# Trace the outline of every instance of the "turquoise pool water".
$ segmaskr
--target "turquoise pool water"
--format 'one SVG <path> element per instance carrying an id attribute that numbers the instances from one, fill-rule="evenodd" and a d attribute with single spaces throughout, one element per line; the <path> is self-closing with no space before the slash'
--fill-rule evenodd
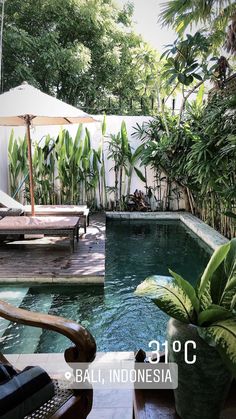
<path id="1" fill-rule="evenodd" d="M 105 287 L 97 286 L 43 286 L 45 285 L 27 287 L 23 286 L 0 286 L 0 298 L 13 304 L 30 310 L 46 312 L 74 319 L 90 329 L 96 340 L 99 351 L 131 351 L 141 348 L 148 350 L 148 342 L 154 339 L 162 342 L 165 338 L 166 323 L 168 319 L 150 300 L 134 297 L 133 293 L 137 285 L 148 276 L 152 274 L 168 275 L 168 267 L 179 273 L 193 284 L 202 272 L 211 254 L 210 249 L 180 222 L 164 222 L 150 221 L 146 222 L 142 221 L 107 221 L 106 251 L 106 272 Z M 0 318 L 0 351 L 7 353 L 63 352 L 68 345 L 68 340 L 54 332 L 43 331 L 39 329 L 10 323 Z"/>

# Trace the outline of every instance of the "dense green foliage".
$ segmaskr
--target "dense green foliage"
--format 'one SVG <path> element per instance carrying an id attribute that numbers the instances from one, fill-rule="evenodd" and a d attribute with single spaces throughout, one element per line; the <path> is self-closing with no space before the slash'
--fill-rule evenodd
<path id="1" fill-rule="evenodd" d="M 96 195 L 99 179 L 100 164 L 99 163 L 100 159 L 97 151 L 92 148 L 90 142 L 90 135 L 87 129 L 84 134 L 80 124 L 75 138 L 72 138 L 67 130 L 61 130 L 58 136 L 55 140 L 49 136 L 42 140 L 42 145 L 39 141 L 34 143 L 33 160 L 33 168 L 35 191 L 35 201 L 39 204 L 55 204 L 59 203 L 64 204 L 68 203 L 73 204 L 80 202 L 86 202 L 91 206 L 96 206 Z M 18 140 L 14 138 L 13 130 L 11 136 L 9 143 L 9 163 L 10 184 L 12 195 L 18 191 L 16 197 L 20 200 L 25 200 L 29 202 L 29 185 L 28 172 L 27 143 L 26 138 Z"/>
<path id="2" fill-rule="evenodd" d="M 123 209 L 130 194 L 131 183 L 134 172 L 142 181 L 146 181 L 140 170 L 135 166 L 142 152 L 142 146 L 133 151 L 130 144 L 125 123 L 122 122 L 121 128 L 117 135 L 106 136 L 106 119 L 104 116 L 101 139 L 96 149 L 92 148 L 90 134 L 87 128 L 83 131 L 82 124 L 78 129 L 74 139 L 67 130 L 61 130 L 57 138 L 53 139 L 48 135 L 39 142 L 35 141 L 33 145 L 33 165 L 35 193 L 35 200 L 37 204 L 71 204 L 86 203 L 89 207 L 98 208 L 108 208 Z M 9 142 L 9 173 L 11 193 L 20 201 L 30 201 L 29 189 L 27 143 L 26 138 L 15 139 L 13 130 Z M 108 158 L 112 163 L 112 170 L 114 174 L 114 185 L 107 185 L 105 151 L 108 147 Z"/>
<path id="3" fill-rule="evenodd" d="M 161 81 L 159 75 L 160 64 L 157 52 L 148 47 L 141 37 L 133 32 L 131 24 L 132 6 L 127 4 L 122 10 L 111 0 L 12 0 L 6 2 L 3 50 L 3 87 L 4 91 L 25 81 L 40 88 L 46 93 L 52 94 L 74 105 L 84 106 L 87 111 L 96 113 L 101 111 L 110 103 L 110 112 L 114 111 L 114 106 L 120 106 L 120 112 L 127 113 L 130 108 L 130 101 L 133 100 L 133 113 L 140 111 L 140 99 L 144 100 L 144 112 L 150 112 L 151 100 L 147 100 L 148 96 L 156 98 L 161 88 Z"/>
<path id="4" fill-rule="evenodd" d="M 154 276 L 148 278 L 138 286 L 135 293 L 139 296 L 147 296 L 154 300 L 155 304 L 162 310 L 172 317 L 184 323 L 189 323 L 197 325 L 199 335 L 209 344 L 216 347 L 226 364 L 236 377 L 236 355 L 235 351 L 236 329 L 236 314 L 235 310 L 236 304 L 236 239 L 234 239 L 216 249 L 200 279 L 199 283 L 194 287 L 175 272 L 169 271 L 173 278 L 166 278 Z"/>
<path id="5" fill-rule="evenodd" d="M 182 122 L 178 124 L 178 116 L 173 116 L 169 114 L 160 114 L 152 121 L 136 128 L 135 136 L 143 140 L 144 148 L 142 159 L 144 165 L 150 164 L 160 176 L 162 172 L 166 175 L 168 184 L 177 184 L 182 195 L 186 199 L 187 207 L 195 214 L 200 215 L 202 219 L 229 237 L 233 237 L 235 233 L 235 221 L 225 213 L 235 212 L 236 201 L 236 97 L 226 98 L 219 93 L 207 104 L 203 105 L 201 90 L 197 99 L 188 105 Z M 163 209 L 169 209 L 168 201 Z"/>

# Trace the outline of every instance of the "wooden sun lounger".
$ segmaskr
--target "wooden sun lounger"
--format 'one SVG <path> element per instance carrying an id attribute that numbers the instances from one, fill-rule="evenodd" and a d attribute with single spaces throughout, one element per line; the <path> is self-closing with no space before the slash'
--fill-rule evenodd
<path id="1" fill-rule="evenodd" d="M 89 207 L 88 209 L 86 205 L 35 205 L 35 215 L 39 217 L 44 216 L 52 216 L 75 217 L 79 217 L 81 225 L 84 229 L 85 234 L 86 232 L 87 227 L 89 224 Z M 30 205 L 26 205 L 23 207 L 24 215 L 30 216 L 31 214 L 31 207 Z"/>
<path id="2" fill-rule="evenodd" d="M 86 229 L 89 224 L 89 208 L 85 205 L 71 205 L 35 205 L 35 216 L 55 216 L 76 217 L 80 217 L 80 222 L 86 234 Z M 0 214 L 0 216 L 11 215 L 20 215 L 19 210 L 24 214 L 22 215 L 31 216 L 31 205 L 23 205 L 17 201 L 1 190 L 0 191 L 0 207 L 6 207 L 4 208 L 0 208 L 0 210 L 11 210 L 11 214 Z M 18 210 L 18 214 L 14 214 L 13 212 Z"/>
<path id="3" fill-rule="evenodd" d="M 0 236 L 15 235 L 22 235 L 26 234 L 29 235 L 42 234 L 46 236 L 50 236 L 67 237 L 70 239 L 71 250 L 74 251 L 74 239 L 76 235 L 77 242 L 79 238 L 79 217 L 55 217 L 49 216 L 45 217 L 41 216 L 42 217 L 16 216 L 17 217 L 11 216 L 10 217 L 6 216 L 6 217 L 0 220 Z"/>

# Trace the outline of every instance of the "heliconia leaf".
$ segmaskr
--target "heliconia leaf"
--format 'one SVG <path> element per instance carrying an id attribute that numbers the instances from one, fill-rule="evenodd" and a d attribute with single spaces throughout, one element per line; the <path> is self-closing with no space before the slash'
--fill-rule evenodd
<path id="1" fill-rule="evenodd" d="M 79 145 L 79 146 L 76 151 L 75 156 L 75 160 L 77 165 L 81 164 L 80 163 L 83 151 L 83 146 L 82 141 Z"/>
<path id="2" fill-rule="evenodd" d="M 169 269 L 170 274 L 171 274 L 180 288 L 182 288 L 191 301 L 192 304 L 196 312 L 197 314 L 199 310 L 199 301 L 197 297 L 196 292 L 194 288 L 189 282 L 185 280 L 178 274 Z"/>
<path id="3" fill-rule="evenodd" d="M 75 148 L 77 148 L 82 137 L 83 128 L 82 124 L 80 124 L 77 131 L 75 138 L 74 144 Z"/>
<path id="4" fill-rule="evenodd" d="M 223 320 L 228 319 L 232 317 L 232 313 L 229 311 L 220 306 L 215 306 L 213 307 L 201 312 L 198 317 L 198 322 L 199 326 L 210 324 Z"/>
<path id="5" fill-rule="evenodd" d="M 141 296 L 146 296 L 152 299 L 157 306 L 163 311 L 170 316 L 176 319 L 185 323 L 192 323 L 192 315 L 194 311 L 194 308 L 189 298 L 183 290 L 177 286 L 176 282 L 171 278 L 166 278 L 158 276 L 151 276 L 141 283 L 137 288 L 134 295 Z"/>
<path id="6" fill-rule="evenodd" d="M 88 153 L 91 149 L 91 142 L 90 133 L 87 127 L 85 128 L 86 134 L 87 148 Z"/>
<path id="7" fill-rule="evenodd" d="M 104 114 L 102 125 L 102 135 L 105 136 L 106 134 L 107 125 L 106 122 L 106 114 Z"/>
<path id="8" fill-rule="evenodd" d="M 223 360 L 230 370 L 236 378 L 236 349 L 235 351 L 236 343 L 236 318 L 232 318 L 227 320 L 217 322 L 208 327 L 198 327 L 198 332 L 200 336 L 210 345 L 216 347 L 222 357 Z"/>
<path id="9" fill-rule="evenodd" d="M 97 153 L 100 163 L 101 161 L 103 149 L 103 142 L 102 140 L 99 144 L 97 151 Z"/>
<path id="10" fill-rule="evenodd" d="M 62 146 L 63 142 L 64 143 L 65 130 L 61 129 L 60 129 L 58 137 L 58 142 L 57 140 L 59 147 Z"/>
<path id="11" fill-rule="evenodd" d="M 14 131 L 12 128 L 11 132 L 8 146 L 8 151 L 11 155 L 13 147 L 14 135 Z"/>
<path id="12" fill-rule="evenodd" d="M 125 152 L 125 155 L 128 151 L 128 146 L 129 144 L 127 130 L 126 125 L 124 121 L 122 121 L 120 135 L 121 133 L 122 148 L 124 154 Z"/>
<path id="13" fill-rule="evenodd" d="M 67 158 L 69 158 L 71 153 L 70 152 L 70 143 L 71 141 L 70 136 L 68 131 L 65 131 L 65 135 L 64 139 L 65 143 L 66 154 Z"/>

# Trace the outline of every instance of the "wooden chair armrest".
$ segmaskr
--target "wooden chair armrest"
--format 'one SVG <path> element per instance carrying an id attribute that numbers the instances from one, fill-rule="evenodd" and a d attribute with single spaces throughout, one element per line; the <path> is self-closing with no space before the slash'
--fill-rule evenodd
<path id="1" fill-rule="evenodd" d="M 22 324 L 55 331 L 65 336 L 73 342 L 76 345 L 67 349 L 64 354 L 66 362 L 70 363 L 73 362 L 91 362 L 94 360 L 96 352 L 96 343 L 89 331 L 79 324 L 75 322 L 62 317 L 59 317 L 42 313 L 33 312 L 18 308 L 0 300 L 0 316 L 8 320 Z"/>

